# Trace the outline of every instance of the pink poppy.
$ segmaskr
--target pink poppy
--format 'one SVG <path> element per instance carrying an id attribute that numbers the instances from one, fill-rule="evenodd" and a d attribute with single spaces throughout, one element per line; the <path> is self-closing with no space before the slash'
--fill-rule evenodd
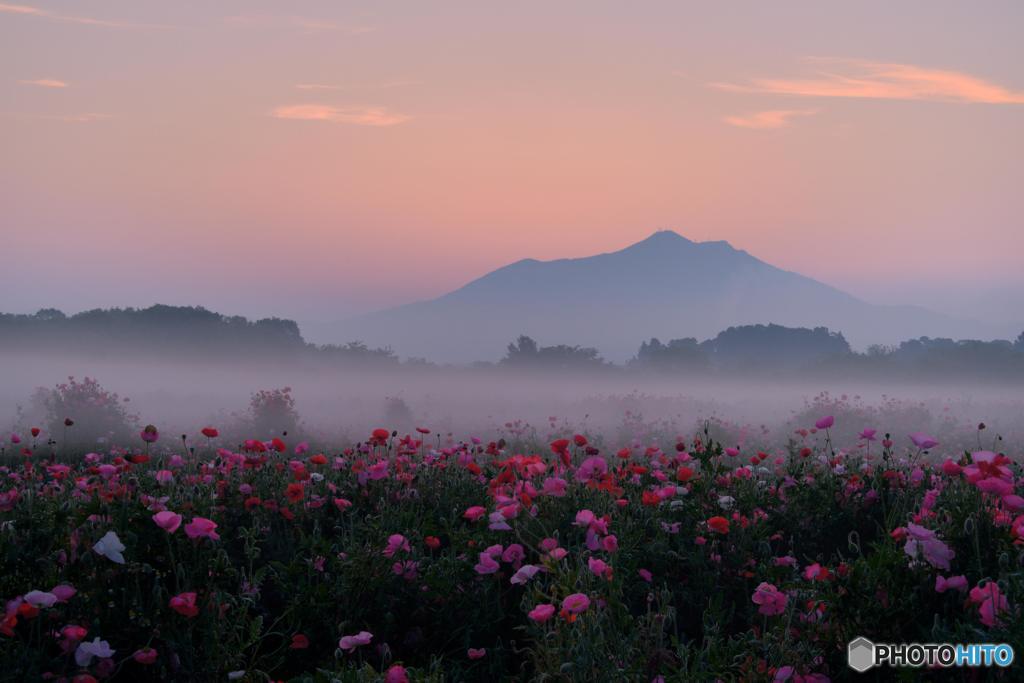
<path id="1" fill-rule="evenodd" d="M 575 593 L 566 597 L 562 603 L 562 608 L 571 615 L 579 614 L 587 610 L 590 605 L 590 600 L 587 595 L 580 593 Z"/>
<path id="2" fill-rule="evenodd" d="M 556 610 L 555 605 L 545 603 L 536 605 L 528 614 L 528 617 L 536 623 L 542 623 L 550 619 L 554 614 Z"/>
<path id="3" fill-rule="evenodd" d="M 182 516 L 170 511 L 164 510 L 153 515 L 152 518 L 157 525 L 168 533 L 172 534 L 175 533 L 182 523 Z"/>
<path id="4" fill-rule="evenodd" d="M 190 523 L 185 525 L 185 531 L 188 537 L 192 539 L 196 539 L 205 537 L 215 541 L 220 540 L 220 536 L 216 533 L 217 524 L 209 519 L 201 517 L 194 517 Z"/>
<path id="5" fill-rule="evenodd" d="M 353 652 L 357 647 L 366 645 L 370 643 L 373 637 L 371 633 L 367 631 L 362 631 L 357 634 L 343 636 L 339 641 L 339 648 L 347 652 Z"/>
<path id="6" fill-rule="evenodd" d="M 788 596 L 777 589 L 774 585 L 763 582 L 757 586 L 751 600 L 759 606 L 758 612 L 764 615 L 771 616 L 780 614 L 785 611 L 788 601 Z"/>
<path id="7" fill-rule="evenodd" d="M 947 578 L 937 574 L 935 584 L 935 591 L 942 594 L 948 590 L 966 591 L 968 585 L 968 581 L 964 575 L 960 575 Z"/>
<path id="8" fill-rule="evenodd" d="M 463 514 L 464 518 L 470 521 L 477 521 L 486 514 L 486 509 L 481 506 L 472 506 L 467 508 Z"/>

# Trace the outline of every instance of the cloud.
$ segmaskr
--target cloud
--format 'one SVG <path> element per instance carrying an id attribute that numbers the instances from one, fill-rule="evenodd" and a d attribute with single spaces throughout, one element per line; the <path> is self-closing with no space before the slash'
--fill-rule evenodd
<path id="1" fill-rule="evenodd" d="M 734 126 L 753 129 L 776 129 L 786 127 L 790 124 L 790 120 L 795 117 L 810 116 L 816 114 L 818 110 L 810 109 L 808 110 L 769 110 L 757 112 L 743 116 L 729 116 L 722 119 L 727 123 Z"/>
<path id="2" fill-rule="evenodd" d="M 69 84 L 63 81 L 55 79 L 37 79 L 33 80 L 20 80 L 19 83 L 25 85 L 30 85 L 47 88 L 66 88 Z"/>
<path id="3" fill-rule="evenodd" d="M 962 72 L 928 68 L 906 64 L 876 62 L 863 60 L 811 58 L 805 61 L 831 65 L 829 70 L 819 70 L 810 78 L 759 78 L 745 84 L 727 83 L 712 83 L 711 87 L 734 92 L 764 93 L 811 97 L 855 98 L 1001 104 L 1024 104 L 1024 91 L 1016 91 Z"/>
<path id="4" fill-rule="evenodd" d="M 166 25 L 142 24 L 71 15 L 55 12 L 32 6 L 0 3 L 0 13 L 12 14 L 35 17 L 68 23 L 115 28 L 170 28 Z"/>
<path id="5" fill-rule="evenodd" d="M 363 25 L 351 25 L 293 15 L 287 16 L 260 14 L 253 15 L 240 15 L 224 17 L 224 21 L 231 25 L 242 27 L 257 28 L 277 28 L 281 27 L 301 29 L 307 32 L 338 32 L 350 35 L 358 35 L 372 32 L 374 28 Z"/>
<path id="6" fill-rule="evenodd" d="M 324 121 L 328 122 L 380 127 L 397 125 L 409 121 L 411 117 L 389 111 L 382 107 L 356 107 L 350 106 L 342 107 L 314 104 L 299 104 L 278 107 L 273 110 L 270 115 L 275 118 L 293 120 Z"/>

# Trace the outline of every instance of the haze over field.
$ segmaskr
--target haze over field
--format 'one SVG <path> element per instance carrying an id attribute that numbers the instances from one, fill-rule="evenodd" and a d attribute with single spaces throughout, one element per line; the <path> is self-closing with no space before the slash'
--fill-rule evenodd
<path id="1" fill-rule="evenodd" d="M 1024 175 L 1024 54 L 1017 34 L 1024 12 L 1017 2 L 994 3 L 985 13 L 958 3 L 865 3 L 834 7 L 808 2 L 742 8 L 654 3 L 639 9 L 609 2 L 357 6 L 320 0 L 285 6 L 272 0 L 162 3 L 28 1 L 0 4 L 0 313 L 185 305 L 266 322 L 234 321 L 224 368 L 189 345 L 214 333 L 173 327 L 69 330 L 0 339 L 3 414 L 67 375 L 97 375 L 106 386 L 151 403 L 146 412 L 191 417 L 240 405 L 257 389 L 294 384 L 301 405 L 325 427 L 339 414 L 372 414 L 388 396 L 406 395 L 414 414 L 493 417 L 561 412 L 575 402 L 639 393 L 755 402 L 773 417 L 821 389 L 924 396 L 911 382 L 984 399 L 1017 377 L 1024 285 L 1018 261 L 1024 245 L 1018 179 Z M 781 364 L 775 355 L 771 385 L 743 375 L 757 360 L 724 361 L 715 337 L 731 326 L 757 323 L 828 329 L 845 337 L 837 348 Z M 596 371 L 529 382 L 507 368 L 468 369 L 474 362 L 497 363 L 520 334 L 533 338 L 542 356 L 593 364 Z M 373 347 L 389 347 L 403 360 L 399 370 L 325 360 L 355 357 L 400 365 Z M 910 341 L 922 336 L 1001 341 L 990 345 Z M 732 369 L 697 381 L 692 370 L 724 364 Z M 308 345 L 357 342 L 370 346 L 319 350 Z M 895 351 L 868 347 L 906 343 Z"/>

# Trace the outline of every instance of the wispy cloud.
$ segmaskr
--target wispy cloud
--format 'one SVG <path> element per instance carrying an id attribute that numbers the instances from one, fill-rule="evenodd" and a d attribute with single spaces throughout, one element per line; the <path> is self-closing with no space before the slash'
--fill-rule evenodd
<path id="1" fill-rule="evenodd" d="M 269 114 L 275 118 L 297 120 L 320 121 L 378 127 L 398 125 L 412 119 L 406 115 L 392 112 L 382 107 L 356 107 L 350 106 L 340 107 L 316 104 L 297 104 L 277 107 Z"/>
<path id="2" fill-rule="evenodd" d="M 66 14 L 52 11 L 33 6 L 16 4 L 0 3 L 0 13 L 12 14 L 39 18 L 62 22 L 102 27 L 117 28 L 170 28 L 165 25 L 135 23 L 116 20 L 110 20 Z"/>
<path id="3" fill-rule="evenodd" d="M 786 127 L 790 124 L 791 118 L 809 116 L 816 114 L 818 110 L 814 109 L 804 109 L 802 110 L 766 110 L 742 116 L 729 116 L 722 119 L 727 123 L 734 126 L 753 129 L 776 129 Z"/>
<path id="4" fill-rule="evenodd" d="M 32 80 L 20 80 L 19 83 L 25 85 L 29 85 L 47 88 L 65 88 L 69 85 L 67 82 L 55 79 L 36 79 Z"/>
<path id="5" fill-rule="evenodd" d="M 298 29 L 308 32 L 336 32 L 351 35 L 357 35 L 372 32 L 374 28 L 363 25 L 352 25 L 294 15 L 281 16 L 283 15 L 256 14 L 252 15 L 239 15 L 225 17 L 224 21 L 230 25 L 241 27 L 258 28 L 287 28 Z"/>
<path id="6" fill-rule="evenodd" d="M 297 84 L 293 87 L 300 90 L 326 90 L 335 91 L 339 90 L 382 89 L 388 89 L 420 85 L 419 81 L 407 80 L 394 80 L 377 83 L 349 84 L 337 84 L 303 83 Z"/>
<path id="7" fill-rule="evenodd" d="M 811 78 L 758 78 L 745 83 L 711 83 L 712 87 L 733 92 L 746 92 L 829 98 L 856 98 L 1000 104 L 1024 104 L 1024 91 L 1017 91 L 963 72 L 929 68 L 906 64 L 888 63 L 849 59 L 809 58 L 808 61 L 829 66 L 828 70 L 817 70 Z"/>

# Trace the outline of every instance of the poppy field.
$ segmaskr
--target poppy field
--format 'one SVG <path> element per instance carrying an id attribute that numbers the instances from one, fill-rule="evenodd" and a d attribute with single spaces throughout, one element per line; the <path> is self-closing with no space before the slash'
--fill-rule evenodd
<path id="1" fill-rule="evenodd" d="M 225 438 L 212 425 L 171 437 L 149 424 L 131 442 L 87 450 L 66 447 L 60 436 L 35 427 L 8 436 L 0 474 L 0 595 L 6 604 L 0 628 L 0 676 L 13 680 L 370 681 L 574 680 L 823 682 L 857 677 L 846 665 L 846 643 L 860 635 L 881 642 L 1005 642 L 1024 647 L 1020 610 L 1024 595 L 1024 506 L 1019 459 L 979 427 L 975 447 L 948 444 L 924 432 L 890 434 L 868 425 L 842 425 L 851 436 L 833 439 L 843 418 L 821 414 L 779 443 L 722 444 L 707 424 L 687 434 L 613 444 L 601 434 L 508 429 L 489 438 L 434 433 L 428 425 L 400 432 L 383 426 L 347 443 Z M 982 678 L 1015 680 L 1012 670 L 975 672 Z M 964 671 L 903 672 L 941 679 Z"/>

